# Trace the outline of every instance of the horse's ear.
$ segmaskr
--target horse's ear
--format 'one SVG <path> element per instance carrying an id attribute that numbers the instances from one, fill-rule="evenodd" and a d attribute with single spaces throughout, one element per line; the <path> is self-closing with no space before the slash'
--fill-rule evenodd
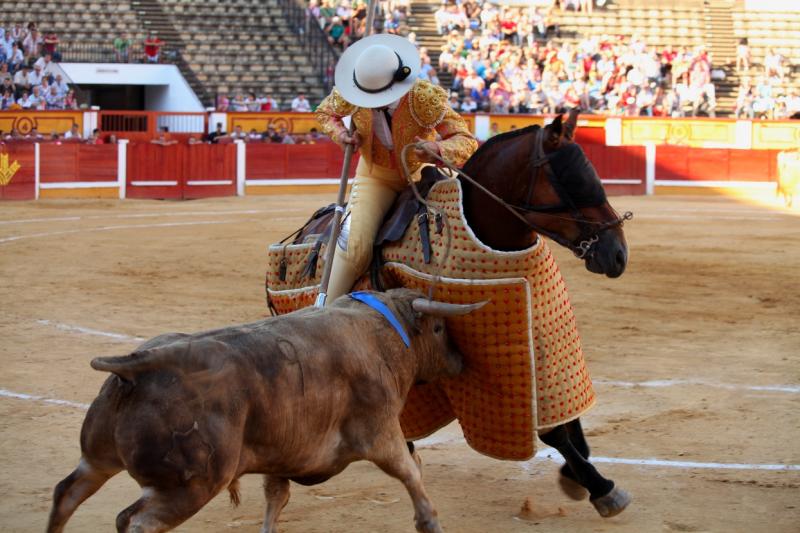
<path id="1" fill-rule="evenodd" d="M 563 115 L 559 114 L 553 121 L 549 126 L 551 135 L 561 137 L 563 130 L 563 123 L 562 121 Z"/>
<path id="2" fill-rule="evenodd" d="M 565 137 L 570 140 L 574 139 L 574 135 L 577 128 L 577 122 L 579 114 L 581 110 L 578 106 L 570 110 L 566 121 L 564 125 L 565 127 Z"/>

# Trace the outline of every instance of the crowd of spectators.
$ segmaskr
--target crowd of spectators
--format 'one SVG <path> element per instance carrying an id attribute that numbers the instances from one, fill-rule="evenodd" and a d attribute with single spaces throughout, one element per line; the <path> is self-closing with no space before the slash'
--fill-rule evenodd
<path id="1" fill-rule="evenodd" d="M 26 26 L 18 23 L 9 28 L 0 28 L 0 110 L 53 110 L 78 109 L 78 103 L 74 92 L 65 81 L 57 65 L 61 58 L 58 48 L 59 40 L 55 32 L 42 33 L 33 21 Z"/>
<path id="2" fill-rule="evenodd" d="M 448 0 L 436 14 L 437 28 L 447 37 L 439 58 L 439 68 L 453 76 L 451 105 L 464 112 L 483 111 L 498 113 L 555 113 L 579 105 L 587 112 L 631 116 L 714 116 L 716 105 L 715 87 L 712 81 L 711 57 L 705 47 L 652 47 L 640 36 L 598 36 L 582 38 L 576 45 L 568 43 L 557 45 L 552 38 L 559 36 L 558 6 L 519 8 L 465 0 L 459 4 Z M 424 48 L 421 77 L 438 83 L 438 74 L 431 65 L 427 52 Z M 587 9 L 583 2 L 561 2 L 562 10 L 569 7 Z"/>
<path id="3" fill-rule="evenodd" d="M 789 70 L 786 66 L 786 60 L 780 52 L 773 48 L 766 49 L 763 59 L 758 70 L 752 62 L 751 55 L 747 39 L 741 39 L 737 47 L 736 70 L 742 77 L 737 93 L 736 108 L 734 114 L 735 118 L 743 118 L 782 119 L 787 118 L 800 119 L 800 96 L 795 88 L 784 90 L 783 85 Z M 754 83 L 751 77 L 753 73 L 757 74 Z"/>
<path id="4" fill-rule="evenodd" d="M 220 94 L 217 98 L 216 110 L 220 112 L 274 112 L 281 111 L 279 102 L 264 92 L 258 95 L 249 92 L 246 96 L 239 91 L 232 100 L 225 94 Z M 309 112 L 313 110 L 312 105 L 304 93 L 299 93 L 291 102 L 285 111 L 300 112 Z"/>
<path id="5" fill-rule="evenodd" d="M 309 22 L 318 24 L 331 44 L 341 50 L 346 49 L 348 45 L 363 37 L 366 31 L 367 8 L 368 4 L 365 0 L 311 0 L 306 10 L 306 17 Z M 408 33 L 408 17 L 410 9 L 410 0 L 384 0 L 378 3 L 376 21 L 380 22 L 381 27 L 374 29 L 379 32 L 404 35 Z"/>
<path id="6" fill-rule="evenodd" d="M 56 144 L 71 143 L 100 144 L 116 144 L 117 140 L 115 135 L 104 136 L 100 129 L 95 128 L 90 135 L 85 138 L 80 132 L 77 124 L 73 124 L 70 130 L 63 133 L 64 134 L 54 131 L 48 134 L 42 134 L 35 126 L 25 133 L 23 133 L 15 128 L 7 132 L 0 130 L 0 145 L 11 143 L 52 143 Z"/>

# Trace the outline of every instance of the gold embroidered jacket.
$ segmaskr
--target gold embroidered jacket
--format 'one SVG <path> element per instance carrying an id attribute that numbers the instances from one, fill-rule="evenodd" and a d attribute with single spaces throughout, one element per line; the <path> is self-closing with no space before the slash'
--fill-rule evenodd
<path id="1" fill-rule="evenodd" d="M 346 101 L 336 89 L 320 103 L 316 111 L 316 117 L 323 131 L 338 143 L 338 134 L 345 129 L 341 119 L 351 114 L 362 139 L 360 154 L 369 164 L 373 163 L 383 167 L 400 169 L 401 165 L 399 159 L 402 148 L 408 144 L 416 142 L 416 138 L 437 143 L 442 157 L 458 166 L 462 166 L 477 148 L 478 144 L 462 117 L 450 108 L 446 92 L 440 87 L 423 80 L 417 80 L 411 90 L 402 98 L 392 117 L 392 138 L 395 150 L 392 154 L 372 133 L 372 110 L 355 106 Z M 409 171 L 414 174 L 422 164 L 412 150 L 408 152 Z M 437 142 L 437 132 L 440 138 Z"/>

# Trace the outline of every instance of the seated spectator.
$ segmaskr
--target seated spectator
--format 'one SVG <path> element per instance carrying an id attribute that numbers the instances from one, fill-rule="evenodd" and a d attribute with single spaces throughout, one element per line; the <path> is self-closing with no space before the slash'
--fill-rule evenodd
<path id="1" fill-rule="evenodd" d="M 478 108 L 477 104 L 471 95 L 467 95 L 464 100 L 461 104 L 460 109 L 462 113 L 475 113 Z"/>
<path id="2" fill-rule="evenodd" d="M 165 126 L 160 128 L 159 133 L 157 138 L 150 140 L 151 144 L 154 144 L 162 146 L 169 146 L 173 145 L 178 144 L 178 141 L 170 137 L 168 127 Z M 91 144 L 91 137 L 89 141 Z"/>
<path id="3" fill-rule="evenodd" d="M 771 46 L 765 55 L 764 62 L 765 74 L 767 78 L 776 78 L 779 82 L 783 82 L 784 75 L 783 58 L 780 53 L 777 53 Z"/>
<path id="4" fill-rule="evenodd" d="M 340 46 L 343 50 L 347 48 L 349 42 L 347 37 L 345 28 L 340 17 L 335 16 L 324 32 L 327 34 L 329 43 L 333 46 Z"/>
<path id="5" fill-rule="evenodd" d="M 55 66 L 52 55 L 48 53 L 38 59 L 34 64 L 34 72 L 37 66 L 39 67 L 42 77 L 49 77 L 54 76 Z"/>
<path id="6" fill-rule="evenodd" d="M 45 94 L 46 108 L 48 110 L 64 110 L 64 101 L 65 95 L 61 95 L 58 91 L 57 87 L 54 85 L 50 86 L 49 91 Z"/>
<path id="7" fill-rule="evenodd" d="M 94 128 L 91 135 L 87 138 L 86 143 L 87 144 L 100 145 L 105 143 L 102 137 L 100 129 Z M 162 128 L 162 134 L 166 133 L 165 132 L 166 128 Z M 175 144 L 177 142 L 172 140 L 171 144 Z"/>
<path id="8" fill-rule="evenodd" d="M 33 127 L 28 134 L 24 135 L 22 138 L 36 141 L 43 140 L 44 136 L 40 133 L 39 133 L 37 128 Z"/>
<path id="9" fill-rule="evenodd" d="M 301 93 L 291 102 L 291 110 L 294 112 L 310 112 L 311 108 L 310 104 L 303 93 Z"/>
<path id="10" fill-rule="evenodd" d="M 261 111 L 271 112 L 279 111 L 279 106 L 277 101 L 269 95 L 266 95 L 261 98 Z"/>
<path id="11" fill-rule="evenodd" d="M 51 143 L 59 145 L 62 144 L 60 135 L 56 131 L 52 131 L 49 140 Z"/>
<path id="12" fill-rule="evenodd" d="M 202 140 L 197 137 L 199 136 L 194 135 L 190 135 L 188 139 L 187 140 L 187 144 L 189 145 L 204 144 Z"/>
<path id="13" fill-rule="evenodd" d="M 42 71 L 42 67 L 39 63 L 39 65 L 34 64 L 33 71 L 29 73 L 28 77 L 29 83 L 30 81 L 31 88 L 41 85 L 44 75 Z"/>
<path id="14" fill-rule="evenodd" d="M 331 24 L 333 20 L 336 15 L 336 8 L 332 6 L 332 2 L 329 0 L 323 0 L 322 5 L 319 10 L 319 19 L 320 27 L 324 29 Z"/>
<path id="15" fill-rule="evenodd" d="M 233 140 L 242 140 L 246 142 L 248 137 L 246 133 L 242 129 L 241 125 L 236 125 L 233 132 L 228 136 Z"/>
<path id="16" fill-rule="evenodd" d="M 787 118 L 794 119 L 800 119 L 800 94 L 796 88 L 790 88 L 788 94 L 784 98 L 786 113 Z"/>
<path id="17" fill-rule="evenodd" d="M 42 109 L 45 103 L 43 98 L 40 92 L 40 86 L 34 86 L 28 96 L 27 105 L 27 109 L 33 110 L 37 110 Z M 25 104 L 22 102 L 23 108 L 25 108 Z"/>
<path id="18" fill-rule="evenodd" d="M 16 89 L 13 81 L 13 77 L 7 70 L 7 65 L 3 63 L 0 67 L 0 86 L 0 94 L 10 89 L 13 93 Z"/>
<path id="19" fill-rule="evenodd" d="M 79 130 L 79 126 L 76 124 L 71 125 L 71 129 L 64 134 L 64 140 L 81 140 L 82 136 Z"/>
<path id="20" fill-rule="evenodd" d="M 25 62 L 24 54 L 18 42 L 15 41 L 12 46 L 11 50 L 7 57 L 7 61 L 9 66 L 9 72 L 15 73 L 22 67 Z"/>
<path id="21" fill-rule="evenodd" d="M 43 53 L 51 56 L 52 60 L 59 62 L 61 61 L 61 53 L 57 49 L 59 44 L 59 40 L 55 32 L 51 31 L 44 36 L 42 47 Z"/>
<path id="22" fill-rule="evenodd" d="M 257 132 L 256 128 L 252 128 L 248 134 L 247 137 L 247 142 L 251 143 L 256 142 L 260 143 L 263 139 L 262 135 Z"/>
<path id="23" fill-rule="evenodd" d="M 74 90 L 70 89 L 67 93 L 64 100 L 64 105 L 66 110 L 76 110 L 79 108 Z"/>
<path id="24" fill-rule="evenodd" d="M 23 52 L 26 61 L 29 62 L 39 57 L 41 48 L 43 41 L 37 30 L 33 29 L 27 35 L 22 42 Z"/>
<path id="25" fill-rule="evenodd" d="M 228 112 L 231 103 L 228 97 L 225 93 L 222 93 L 217 96 L 217 102 L 216 107 L 217 111 L 224 112 Z"/>
<path id="26" fill-rule="evenodd" d="M 211 133 L 208 136 L 209 141 L 214 144 L 218 143 L 220 138 L 228 136 L 223 129 L 223 124 L 219 121 L 216 125 L 216 129 Z"/>
<path id="27" fill-rule="evenodd" d="M 237 93 L 233 101 L 231 102 L 230 107 L 231 111 L 238 112 L 247 112 L 247 103 L 244 97 L 241 93 Z"/>
<path id="28" fill-rule="evenodd" d="M 131 40 L 126 32 L 123 32 L 120 36 L 116 37 L 113 42 L 113 46 L 115 53 L 117 62 L 126 63 L 129 61 L 129 50 L 132 44 Z"/>
<path id="29" fill-rule="evenodd" d="M 750 53 L 748 38 L 745 37 L 740 39 L 736 49 L 736 72 L 739 73 L 743 71 L 749 71 L 751 54 Z"/>
<path id="30" fill-rule="evenodd" d="M 159 63 L 160 50 L 163 45 L 163 43 L 154 32 L 151 32 L 148 37 L 144 42 L 144 58 L 146 63 Z"/>
<path id="31" fill-rule="evenodd" d="M 31 85 L 30 73 L 28 68 L 25 64 L 14 76 L 14 83 L 16 90 L 20 92 L 24 90 L 30 91 Z"/>
<path id="32" fill-rule="evenodd" d="M 256 98 L 254 93 L 249 93 L 245 100 L 245 104 L 247 111 L 252 112 L 256 112 L 260 110 L 261 104 Z"/>
<path id="33" fill-rule="evenodd" d="M 12 105 L 16 103 L 14 96 L 14 92 L 10 89 L 4 89 L 0 98 L 0 110 L 4 111 L 10 109 Z"/>
<path id="34" fill-rule="evenodd" d="M 308 133 L 310 140 L 311 140 L 315 143 L 329 139 L 327 136 L 323 135 L 319 132 L 317 128 L 311 128 L 309 134 Z"/>
<path id="35" fill-rule="evenodd" d="M 279 131 L 279 134 L 282 138 L 282 144 L 295 144 L 295 141 L 293 137 L 288 132 L 286 128 L 287 127 L 281 127 Z"/>
<path id="36" fill-rule="evenodd" d="M 62 96 L 66 96 L 69 91 L 69 87 L 67 83 L 62 78 L 61 74 L 57 74 L 54 81 L 53 86 L 57 88 L 57 90 Z"/>
<path id="37" fill-rule="evenodd" d="M 265 142 L 269 142 L 275 144 L 281 144 L 283 141 L 283 137 L 276 130 L 274 126 L 270 124 L 267 129 L 263 137 Z"/>
<path id="38" fill-rule="evenodd" d="M 116 145 L 118 142 L 117 136 L 113 134 L 110 134 L 108 138 L 108 144 Z"/>

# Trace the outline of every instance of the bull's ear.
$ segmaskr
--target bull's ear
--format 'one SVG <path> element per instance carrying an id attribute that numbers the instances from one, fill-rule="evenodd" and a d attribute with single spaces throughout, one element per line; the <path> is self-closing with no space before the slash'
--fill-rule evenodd
<path id="1" fill-rule="evenodd" d="M 564 125 L 564 136 L 569 140 L 573 140 L 574 136 L 577 126 L 578 117 L 581 111 L 580 107 L 576 107 L 569 110 L 568 117 Z"/>

